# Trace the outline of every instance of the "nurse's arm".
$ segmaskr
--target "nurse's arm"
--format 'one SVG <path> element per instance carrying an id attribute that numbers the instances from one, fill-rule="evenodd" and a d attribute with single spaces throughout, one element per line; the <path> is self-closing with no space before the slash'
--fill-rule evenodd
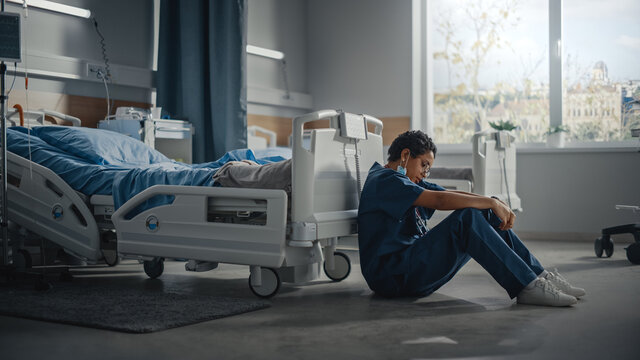
<path id="1" fill-rule="evenodd" d="M 456 190 L 445 190 L 449 192 L 450 192 L 463 194 L 471 196 L 480 197 L 484 197 L 481 195 L 472 193 Z"/>
<path id="2" fill-rule="evenodd" d="M 502 220 L 501 229 L 506 230 L 511 228 L 515 219 L 515 214 L 503 203 L 496 199 L 491 198 L 474 194 L 467 194 L 462 192 L 448 191 L 442 191 L 424 190 L 414 202 L 413 205 L 425 207 L 440 210 L 456 210 L 465 208 L 490 209 Z"/>

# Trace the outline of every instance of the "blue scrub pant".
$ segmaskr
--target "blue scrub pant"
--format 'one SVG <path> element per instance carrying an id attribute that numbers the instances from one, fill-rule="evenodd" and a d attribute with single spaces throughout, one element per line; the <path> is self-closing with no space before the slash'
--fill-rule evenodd
<path id="1" fill-rule="evenodd" d="M 470 258 L 475 259 L 507 292 L 512 299 L 528 284 L 545 270 L 538 261 L 529 251 L 512 230 L 505 231 L 499 230 L 500 219 L 490 210 L 482 210 L 466 208 L 454 212 L 419 239 L 408 250 L 409 272 L 405 275 L 403 283 L 400 289 L 401 295 L 416 295 L 425 296 L 432 293 L 449 281 Z"/>

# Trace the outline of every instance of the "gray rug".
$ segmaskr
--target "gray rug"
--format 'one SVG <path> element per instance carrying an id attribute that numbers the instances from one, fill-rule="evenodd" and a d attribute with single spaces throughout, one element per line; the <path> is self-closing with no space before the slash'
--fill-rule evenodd
<path id="1" fill-rule="evenodd" d="M 21 289 L 0 287 L 0 314 L 26 318 L 133 333 L 146 333 L 193 324 L 261 309 L 271 306 L 267 301 L 229 298 L 223 297 L 146 291 L 142 289 L 132 289 L 56 283 L 53 289 L 45 292 L 39 292 L 29 288 Z"/>

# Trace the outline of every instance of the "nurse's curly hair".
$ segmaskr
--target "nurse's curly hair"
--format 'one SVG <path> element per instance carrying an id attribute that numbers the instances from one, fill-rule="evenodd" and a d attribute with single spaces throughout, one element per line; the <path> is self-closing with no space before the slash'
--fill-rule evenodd
<path id="1" fill-rule="evenodd" d="M 437 152 L 437 148 L 432 139 L 425 133 L 419 130 L 411 130 L 403 133 L 396 137 L 390 146 L 388 152 L 388 162 L 399 160 L 400 158 L 402 150 L 406 148 L 410 150 L 411 157 L 415 157 L 424 154 L 431 150 L 435 158 Z"/>

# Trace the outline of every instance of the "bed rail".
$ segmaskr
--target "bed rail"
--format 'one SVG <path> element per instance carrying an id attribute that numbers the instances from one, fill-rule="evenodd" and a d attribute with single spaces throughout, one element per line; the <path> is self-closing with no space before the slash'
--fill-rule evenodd
<path id="1" fill-rule="evenodd" d="M 55 173 L 47 168 L 23 158 L 7 150 L 8 170 L 8 210 L 9 219 L 30 230 L 48 239 L 75 254 L 93 261 L 101 259 L 100 241 L 99 230 L 91 211 L 77 193 Z"/>
<path id="2" fill-rule="evenodd" d="M 216 262 L 272 267 L 277 268 L 283 264 L 285 253 L 287 194 L 282 190 L 277 190 L 184 186 L 155 185 L 138 194 L 121 206 L 112 216 L 112 220 L 117 230 L 118 249 L 121 254 L 179 258 Z M 158 196 L 173 196 L 171 203 L 150 208 L 132 216 L 130 213 L 147 201 Z"/>

